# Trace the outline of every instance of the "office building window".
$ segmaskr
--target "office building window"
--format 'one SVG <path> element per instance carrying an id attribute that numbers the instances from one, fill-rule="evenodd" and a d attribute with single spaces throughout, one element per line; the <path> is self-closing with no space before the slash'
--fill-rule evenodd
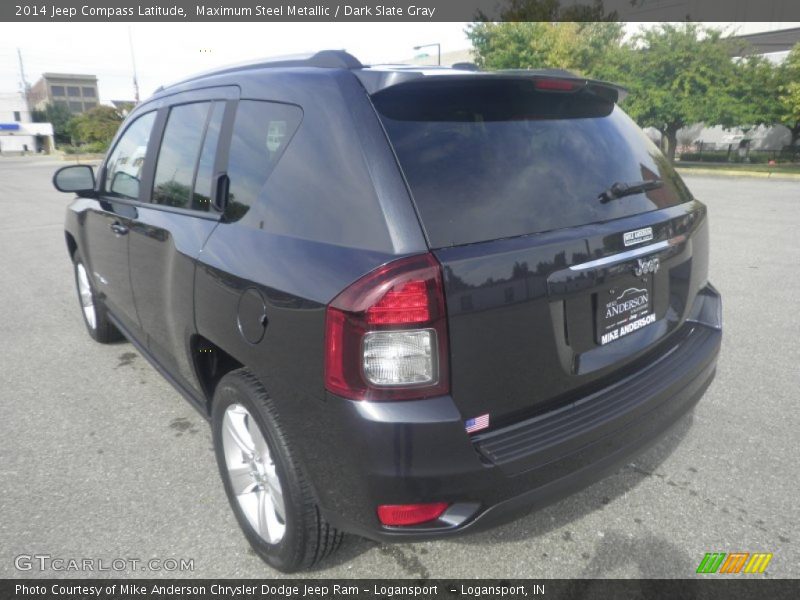
<path id="1" fill-rule="evenodd" d="M 14 111 L 13 114 L 15 123 L 16 122 L 20 122 L 21 120 L 21 116 L 20 111 Z"/>
<path id="2" fill-rule="evenodd" d="M 86 101 L 88 102 L 84 102 L 84 108 L 85 110 L 89 110 L 97 106 L 96 102 L 94 102 Z"/>
<path id="3" fill-rule="evenodd" d="M 79 113 L 83 111 L 83 107 L 81 102 L 76 102 L 73 101 L 69 102 L 69 108 L 71 112 L 77 112 Z"/>
<path id="4" fill-rule="evenodd" d="M 59 86 L 53 85 L 55 86 L 51 86 L 51 92 L 53 96 L 64 96 L 65 94 L 65 90 L 64 86 Z"/>
<path id="5" fill-rule="evenodd" d="M 95 96 L 95 92 L 94 88 L 90 87 L 83 87 L 82 90 L 83 97 L 88 98 L 94 98 Z"/>
<path id="6" fill-rule="evenodd" d="M 67 92 L 68 96 L 73 97 L 80 97 L 80 88 L 76 86 L 68 86 L 67 88 Z"/>

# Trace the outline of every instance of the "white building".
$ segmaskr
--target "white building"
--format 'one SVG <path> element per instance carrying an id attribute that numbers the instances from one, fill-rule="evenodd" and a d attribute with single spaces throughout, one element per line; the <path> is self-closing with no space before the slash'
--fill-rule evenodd
<path id="1" fill-rule="evenodd" d="M 7 154 L 33 153 L 40 152 L 50 153 L 54 150 L 53 129 L 51 123 L 33 123 L 24 98 L 20 93 L 0 93 L 0 155 Z"/>

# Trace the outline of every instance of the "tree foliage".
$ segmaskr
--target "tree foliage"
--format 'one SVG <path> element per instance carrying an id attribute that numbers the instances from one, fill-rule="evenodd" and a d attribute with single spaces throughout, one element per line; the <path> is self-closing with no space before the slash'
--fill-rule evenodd
<path id="1" fill-rule="evenodd" d="M 588 76 L 597 76 L 607 71 L 607 67 L 611 62 L 611 55 L 619 48 L 623 33 L 623 24 L 610 22 L 589 22 L 585 23 L 569 22 L 560 23 L 548 22 L 515 22 L 493 23 L 480 22 L 472 25 L 467 29 L 467 34 L 473 45 L 478 66 L 487 70 L 521 68 L 554 68 L 571 69 Z"/>
<path id="2" fill-rule="evenodd" d="M 736 94 L 738 102 L 738 110 L 736 116 L 736 125 L 746 132 L 753 127 L 760 125 L 770 125 L 780 122 L 780 104 L 778 95 L 781 79 L 781 69 L 763 56 L 752 55 L 746 57 L 735 63 L 737 72 L 736 89 Z"/>
<path id="3" fill-rule="evenodd" d="M 81 142 L 94 142 L 101 143 L 107 146 L 111 141 L 123 119 L 116 109 L 112 107 L 100 105 L 73 118 L 70 124 L 70 129 L 74 137 Z"/>
<path id="4" fill-rule="evenodd" d="M 678 130 L 688 125 L 701 122 L 708 125 L 737 126 L 742 113 L 741 98 L 737 67 L 732 59 L 733 49 L 729 40 L 722 37 L 722 31 L 689 23 L 679 25 L 665 24 L 641 32 L 634 40 L 634 51 L 630 52 L 627 63 L 625 84 L 632 90 L 624 109 L 642 126 L 651 126 L 659 130 L 667 141 L 667 153 L 670 160 L 674 159 Z"/>
<path id="5" fill-rule="evenodd" d="M 68 108 L 62 104 L 56 104 L 48 103 L 43 111 L 34 111 L 33 118 L 35 122 L 48 122 L 52 124 L 54 133 L 54 139 L 56 143 L 69 143 L 70 139 L 70 123 L 72 115 Z"/>
<path id="6" fill-rule="evenodd" d="M 791 144 L 795 145 L 800 137 L 800 42 L 793 47 L 780 71 L 779 100 L 779 117 L 781 121 L 792 133 Z"/>
<path id="7" fill-rule="evenodd" d="M 605 13 L 602 0 L 587 0 L 582 4 L 573 3 L 565 7 L 561 7 L 561 0 L 505 0 L 506 7 L 500 13 L 502 21 L 548 22 L 559 21 L 585 22 L 598 21 L 614 21 L 617 16 L 616 12 Z M 479 13 L 482 21 L 488 21 L 484 14 Z"/>

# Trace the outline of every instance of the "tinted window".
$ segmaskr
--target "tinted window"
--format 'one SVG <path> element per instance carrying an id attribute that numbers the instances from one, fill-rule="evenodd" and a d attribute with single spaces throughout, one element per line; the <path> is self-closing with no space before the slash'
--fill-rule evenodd
<path id="1" fill-rule="evenodd" d="M 69 108 L 71 112 L 80 112 L 83 110 L 83 106 L 81 102 L 70 101 L 69 104 Z"/>
<path id="2" fill-rule="evenodd" d="M 405 174 L 431 245 L 437 247 L 484 241 L 604 221 L 671 206 L 690 198 L 687 191 L 663 156 L 632 121 L 609 100 L 587 91 L 573 93 L 536 91 L 531 80 L 519 79 L 433 81 L 395 86 L 377 94 L 373 98 Z M 662 178 L 664 187 L 601 204 L 597 196 L 616 182 L 635 182 Z"/>
<path id="3" fill-rule="evenodd" d="M 72 86 L 68 86 L 67 89 L 68 96 L 75 97 L 80 97 L 80 88 L 78 87 Z"/>
<path id="4" fill-rule="evenodd" d="M 266 181 L 298 126 L 302 117 L 302 111 L 296 106 L 256 101 L 239 101 L 230 148 L 228 172 L 230 183 L 228 203 L 225 216 L 232 220 L 239 219 L 258 198 Z"/>
<path id="5" fill-rule="evenodd" d="M 94 88 L 88 87 L 83 87 L 82 89 L 82 93 L 84 97 L 95 97 L 95 92 Z"/>
<path id="6" fill-rule="evenodd" d="M 214 171 L 214 164 L 221 127 L 225 104 L 221 101 L 214 104 L 208 124 L 198 165 L 193 195 L 193 209 L 208 211 L 213 192 L 212 188 Z"/>
<path id="7" fill-rule="evenodd" d="M 148 142 L 155 118 L 155 112 L 150 112 L 136 119 L 127 129 L 116 145 L 107 163 L 104 190 L 108 194 L 125 198 L 138 199 L 139 193 L 139 185 Z"/>
<path id="8" fill-rule="evenodd" d="M 171 109 L 160 148 L 154 180 L 152 199 L 153 203 L 182 208 L 191 208 L 190 201 L 194 174 L 209 111 L 210 103 L 206 102 L 178 106 Z"/>
<path id="9" fill-rule="evenodd" d="M 51 86 L 51 91 L 52 95 L 57 96 L 64 96 L 65 94 L 65 90 L 64 86 L 57 86 L 53 85 L 55 86 Z"/>

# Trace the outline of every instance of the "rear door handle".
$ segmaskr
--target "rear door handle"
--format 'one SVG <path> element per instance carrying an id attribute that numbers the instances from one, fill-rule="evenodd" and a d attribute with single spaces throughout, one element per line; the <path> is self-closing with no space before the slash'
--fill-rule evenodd
<path id="1" fill-rule="evenodd" d="M 110 229 L 117 235 L 126 235 L 130 229 L 117 221 L 115 221 L 110 225 Z"/>

